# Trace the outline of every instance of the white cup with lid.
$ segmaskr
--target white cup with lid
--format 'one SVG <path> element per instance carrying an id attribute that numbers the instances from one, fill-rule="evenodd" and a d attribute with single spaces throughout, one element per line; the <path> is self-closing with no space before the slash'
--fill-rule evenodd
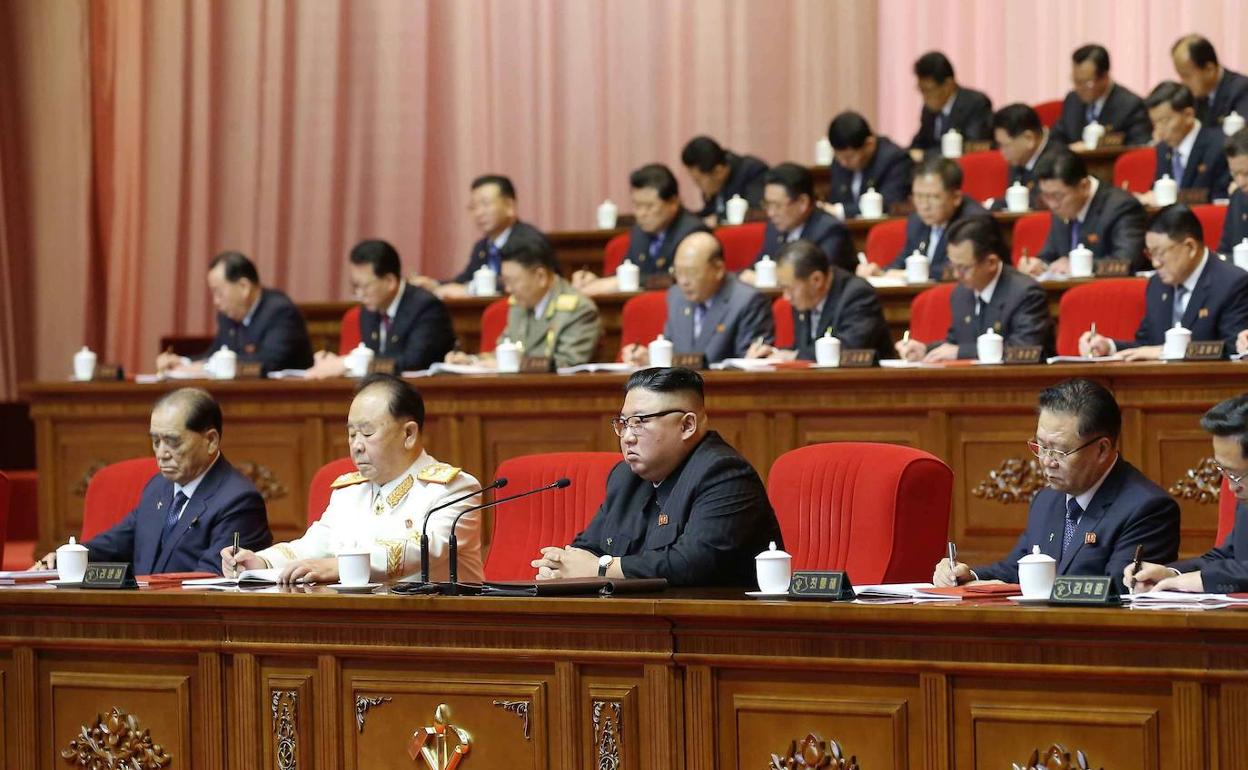
<path id="1" fill-rule="evenodd" d="M 1183 327 L 1181 323 L 1176 323 L 1173 328 L 1166 330 L 1161 359 L 1166 360 L 1181 360 L 1185 357 L 1187 348 L 1192 338 L 1191 331 Z"/>
<path id="2" fill-rule="evenodd" d="M 1023 597 L 1029 599 L 1037 599 L 1048 598 L 1051 594 L 1056 575 L 1056 560 L 1041 552 L 1039 545 L 1034 545 L 1031 553 L 1018 560 L 1019 582 Z"/>
<path id="3" fill-rule="evenodd" d="M 79 583 L 84 579 L 87 566 L 89 553 L 87 548 L 76 542 L 75 538 L 71 536 L 69 542 L 59 547 L 56 552 L 56 567 L 59 580 L 74 583 Z"/>
<path id="4" fill-rule="evenodd" d="M 778 550 L 776 543 L 771 541 L 767 550 L 756 556 L 756 572 L 759 589 L 764 594 L 779 594 L 786 593 L 789 589 L 792 573 L 792 562 L 791 555 L 782 550 Z"/>
<path id="5" fill-rule="evenodd" d="M 597 225 L 599 229 L 607 230 L 615 228 L 618 220 L 618 206 L 612 201 L 609 198 L 597 207 L 596 215 Z"/>
<path id="6" fill-rule="evenodd" d="M 1007 210 L 1012 213 L 1020 213 L 1027 212 L 1030 208 L 1030 188 L 1017 181 L 1006 190 L 1006 202 Z"/>
<path id="7" fill-rule="evenodd" d="M 222 380 L 235 378 L 237 371 L 237 354 L 227 346 L 224 346 L 211 355 L 206 368 L 213 378 Z"/>
<path id="8" fill-rule="evenodd" d="M 1068 258 L 1070 274 L 1072 278 L 1084 278 L 1091 277 L 1094 272 L 1094 263 L 1093 254 L 1091 250 L 1085 247 L 1082 243 L 1078 243 L 1077 246 L 1068 253 Z"/>
<path id="9" fill-rule="evenodd" d="M 674 350 L 673 343 L 660 334 L 653 341 L 649 343 L 648 349 L 650 366 L 655 367 L 671 367 L 672 365 Z"/>
<path id="10" fill-rule="evenodd" d="M 824 335 L 815 340 L 815 351 L 816 363 L 823 366 L 839 367 L 841 352 L 841 341 L 832 335 L 830 328 Z"/>
<path id="11" fill-rule="evenodd" d="M 497 274 L 488 264 L 480 266 L 473 274 L 472 287 L 474 296 L 486 297 L 495 295 L 497 292 Z"/>
<path id="12" fill-rule="evenodd" d="M 1231 136 L 1245 127 L 1245 118 L 1233 109 L 1222 121 L 1222 128 L 1226 136 Z"/>
<path id="13" fill-rule="evenodd" d="M 739 225 L 743 223 L 748 209 L 748 202 L 739 195 L 735 195 L 725 203 L 726 213 L 726 222 L 730 225 Z"/>
<path id="14" fill-rule="evenodd" d="M 764 255 L 754 266 L 755 272 L 755 284 L 756 288 L 775 288 L 777 284 L 776 262 L 768 255 Z"/>
<path id="15" fill-rule="evenodd" d="M 83 346 L 73 357 L 74 378 L 78 381 L 90 381 L 93 377 L 97 362 L 97 354 L 90 350 L 88 346 Z"/>
<path id="16" fill-rule="evenodd" d="M 617 268 L 615 274 L 617 279 L 618 289 L 621 292 L 637 292 L 640 287 L 640 270 L 638 266 L 629 260 L 625 258 Z"/>
<path id="17" fill-rule="evenodd" d="M 941 137 L 941 155 L 950 159 L 956 159 L 961 157 L 963 153 L 963 137 L 957 130 L 952 128 Z"/>
<path id="18" fill-rule="evenodd" d="M 512 342 L 509 338 L 505 338 L 502 343 L 496 345 L 495 354 L 498 373 L 516 373 L 520 371 L 521 355 L 521 346 L 517 343 Z"/>
<path id="19" fill-rule="evenodd" d="M 883 196 L 872 187 L 860 195 L 858 202 L 860 214 L 862 218 L 870 219 L 881 218 L 883 214 L 884 201 Z"/>
<path id="20" fill-rule="evenodd" d="M 375 355 L 374 351 L 362 342 L 348 353 L 345 360 L 348 376 L 355 377 L 362 377 L 366 375 Z"/>
<path id="21" fill-rule="evenodd" d="M 1082 140 L 1087 150 L 1095 150 L 1105 133 L 1105 127 L 1097 121 L 1093 120 L 1084 127 L 1082 133 Z"/>
<path id="22" fill-rule="evenodd" d="M 815 146 L 815 164 L 818 166 L 828 166 L 832 165 L 834 158 L 834 149 L 830 141 L 826 135 L 818 139 Z"/>
<path id="23" fill-rule="evenodd" d="M 915 284 L 928 282 L 930 275 L 930 260 L 927 256 L 916 250 L 905 259 L 905 275 L 907 283 Z"/>
<path id="24" fill-rule="evenodd" d="M 1162 207 L 1174 204 L 1177 200 L 1178 190 L 1178 183 L 1168 174 L 1164 174 L 1162 178 L 1155 181 L 1153 186 L 1154 202 L 1156 206 Z"/>
<path id="25" fill-rule="evenodd" d="M 977 357 L 980 363 L 987 364 L 1000 364 L 1003 360 L 1003 337 L 990 328 L 976 339 L 977 348 Z"/>

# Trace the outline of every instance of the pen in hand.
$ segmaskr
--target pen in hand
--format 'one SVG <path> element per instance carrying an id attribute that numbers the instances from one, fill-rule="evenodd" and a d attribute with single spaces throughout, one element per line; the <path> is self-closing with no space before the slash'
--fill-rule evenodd
<path id="1" fill-rule="evenodd" d="M 238 531 L 235 531 L 233 537 L 233 546 L 231 555 L 236 561 L 240 545 L 240 535 Z M 233 568 L 233 576 L 237 577 L 238 573 L 237 562 L 235 561 Z"/>
<path id="2" fill-rule="evenodd" d="M 1135 588 L 1137 581 L 1136 575 L 1138 575 L 1142 567 L 1142 544 L 1137 544 L 1134 554 L 1132 576 L 1130 589 L 1131 593 L 1135 593 Z"/>

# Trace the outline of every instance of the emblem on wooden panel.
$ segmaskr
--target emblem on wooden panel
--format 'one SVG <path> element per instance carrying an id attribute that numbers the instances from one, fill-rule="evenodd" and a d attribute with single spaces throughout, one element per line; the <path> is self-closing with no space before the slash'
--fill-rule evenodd
<path id="1" fill-rule="evenodd" d="M 287 488 L 278 481 L 273 471 L 266 466 L 250 461 L 244 461 L 236 465 L 237 469 L 252 482 L 264 500 L 268 501 L 280 499 L 288 494 Z"/>
<path id="2" fill-rule="evenodd" d="M 823 770 L 861 770 L 854 756 L 846 760 L 842 749 L 837 741 L 823 739 L 815 733 L 809 733 L 804 739 L 792 741 L 784 755 L 772 755 L 769 770 L 797 770 L 803 768 L 809 768 Z"/>
<path id="3" fill-rule="evenodd" d="M 1076 751 L 1073 760 L 1071 754 L 1061 744 L 1054 744 L 1042 753 L 1038 749 L 1033 751 L 1031 757 L 1025 765 L 1013 764 L 1013 770 L 1092 770 L 1083 751 Z"/>
<path id="4" fill-rule="evenodd" d="M 140 730 L 137 718 L 114 706 L 107 715 L 97 715 L 95 725 L 81 725 L 81 731 L 60 754 L 68 765 L 89 770 L 104 770 L 108 768 L 125 768 L 129 770 L 153 770 L 170 766 L 174 758 L 159 744 L 155 743 L 147 729 Z"/>
<path id="5" fill-rule="evenodd" d="M 280 770 L 294 770 L 298 767 L 297 744 L 298 693 L 294 690 L 273 690 L 271 703 L 274 739 L 274 754 L 276 766 Z"/>
<path id="6" fill-rule="evenodd" d="M 100 470 L 108 465 L 109 463 L 97 460 L 89 464 L 82 477 L 72 488 L 71 492 L 75 497 L 85 498 L 87 488 L 94 475 Z"/>
<path id="7" fill-rule="evenodd" d="M 1218 501 L 1221 485 L 1221 472 L 1213 458 L 1203 458 L 1196 468 L 1188 469 L 1181 478 L 1174 482 L 1167 490 L 1169 494 L 1183 500 L 1193 500 L 1201 504 L 1212 503 Z"/>
<path id="8" fill-rule="evenodd" d="M 499 707 L 506 711 L 514 713 L 522 719 L 523 727 L 523 736 L 526 741 L 530 740 L 530 705 L 529 701 L 492 700 L 492 705 Z"/>
<path id="9" fill-rule="evenodd" d="M 1005 504 L 1024 502 L 1030 502 L 1036 494 L 1047 486 L 1047 481 L 1038 460 L 1034 458 L 1027 459 L 1009 458 L 1002 462 L 999 468 L 989 471 L 987 478 L 979 482 L 972 490 L 972 494 L 976 497 Z"/>
<path id="10" fill-rule="evenodd" d="M 599 770 L 617 770 L 621 766 L 620 751 L 621 719 L 622 710 L 620 702 L 595 700 L 592 705 L 592 721 L 594 741 L 597 757 L 595 767 Z"/>
<path id="11" fill-rule="evenodd" d="M 355 712 L 358 732 L 362 733 L 364 730 L 366 715 L 369 709 L 387 702 L 391 702 L 392 698 L 387 696 L 373 697 L 357 695 L 355 701 Z"/>
<path id="12" fill-rule="evenodd" d="M 451 723 L 452 716 L 449 706 L 440 703 L 434 711 L 434 725 L 418 728 L 413 734 L 408 745 L 409 758 L 428 770 L 454 770 L 470 752 L 471 737 L 466 731 Z"/>

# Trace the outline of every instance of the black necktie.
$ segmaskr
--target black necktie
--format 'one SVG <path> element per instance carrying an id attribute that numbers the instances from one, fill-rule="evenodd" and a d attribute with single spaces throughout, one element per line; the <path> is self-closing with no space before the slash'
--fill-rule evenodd
<path id="1" fill-rule="evenodd" d="M 977 334 L 983 334 L 986 326 L 985 322 L 986 308 L 986 304 L 981 296 L 976 295 L 976 328 Z"/>
<path id="2" fill-rule="evenodd" d="M 1063 558 L 1067 553 L 1076 531 L 1078 522 L 1081 516 L 1084 511 L 1075 498 L 1071 497 L 1067 503 L 1067 511 L 1064 523 L 1064 527 L 1062 549 Z"/>
<path id="3" fill-rule="evenodd" d="M 176 527 L 180 519 L 180 514 L 189 499 L 183 492 L 179 491 L 175 494 L 173 504 L 167 515 L 161 537 L 162 543 L 167 540 L 169 536 Z"/>

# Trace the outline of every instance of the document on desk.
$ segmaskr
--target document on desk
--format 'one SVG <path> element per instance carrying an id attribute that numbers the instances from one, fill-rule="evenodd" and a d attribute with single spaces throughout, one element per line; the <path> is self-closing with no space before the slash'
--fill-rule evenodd
<path id="1" fill-rule="evenodd" d="M 1062 363 L 1097 363 L 1119 361 L 1125 360 L 1122 353 L 1105 356 L 1064 356 L 1060 355 L 1050 357 L 1045 361 L 1049 364 Z"/>
<path id="2" fill-rule="evenodd" d="M 777 360 L 766 358 L 753 359 L 741 358 L 726 358 L 719 362 L 710 365 L 709 369 L 716 370 L 729 370 L 734 369 L 757 372 L 760 371 L 774 371 Z"/>
<path id="3" fill-rule="evenodd" d="M 57 579 L 59 575 L 56 569 L 50 570 L 30 570 L 4 571 L 0 572 L 0 585 L 13 585 L 27 583 L 37 583 Z"/>
<path id="4" fill-rule="evenodd" d="M 433 363 L 428 371 L 431 374 L 449 374 L 464 375 L 487 374 L 498 374 L 497 370 L 492 367 L 479 364 L 459 364 L 440 362 Z"/>
<path id="5" fill-rule="evenodd" d="M 237 578 L 227 577 L 218 577 L 184 580 L 181 585 L 185 589 L 200 589 L 219 590 L 233 588 L 248 588 L 265 587 L 277 585 L 281 568 L 245 569 Z"/>
<path id="6" fill-rule="evenodd" d="M 931 582 L 921 583 L 883 584 L 854 586 L 856 602 L 877 604 L 882 603 L 896 603 L 960 601 L 961 597 L 957 596 L 939 595 L 924 593 L 925 590 L 935 588 Z"/>
<path id="7" fill-rule="evenodd" d="M 1248 596 L 1240 594 L 1227 594 L 1169 591 L 1165 590 L 1123 595 L 1123 600 L 1134 608 L 1147 609 L 1214 609 L 1235 606 L 1248 606 Z"/>
<path id="8" fill-rule="evenodd" d="M 564 375 L 583 373 L 631 373 L 639 368 L 633 364 L 618 362 L 604 362 L 600 363 L 588 363 L 574 366 L 560 367 L 556 370 L 557 374 Z"/>

